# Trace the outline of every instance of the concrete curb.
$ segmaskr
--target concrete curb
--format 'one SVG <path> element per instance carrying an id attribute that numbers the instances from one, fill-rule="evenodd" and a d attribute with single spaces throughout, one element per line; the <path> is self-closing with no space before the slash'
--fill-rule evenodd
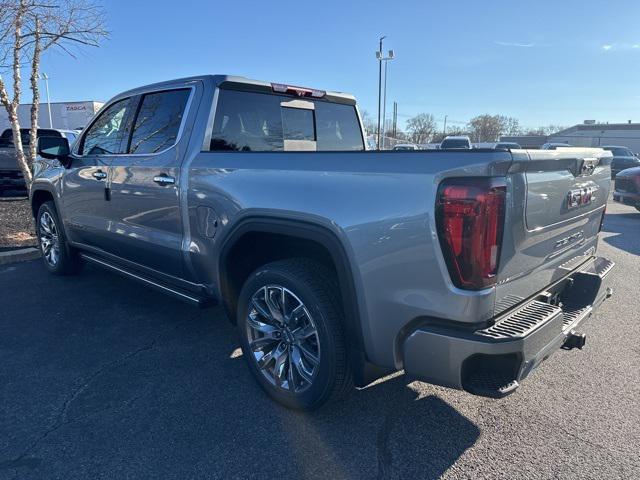
<path id="1" fill-rule="evenodd" d="M 25 248 L 21 248 L 2 252 L 0 252 L 0 265 L 3 265 L 16 262 L 32 260 L 38 258 L 41 254 L 39 249 L 32 247 Z"/>

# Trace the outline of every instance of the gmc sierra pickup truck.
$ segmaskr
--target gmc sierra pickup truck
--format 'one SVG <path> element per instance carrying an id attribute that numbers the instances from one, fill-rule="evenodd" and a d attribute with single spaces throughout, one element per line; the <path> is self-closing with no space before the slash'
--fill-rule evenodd
<path id="1" fill-rule="evenodd" d="M 510 394 L 543 361 L 559 348 L 582 348 L 586 337 L 578 329 L 611 292 L 607 285 L 613 263 L 595 255 L 610 185 L 611 153 L 600 149 L 565 148 L 554 151 L 492 149 L 366 152 L 362 127 L 354 97 L 346 94 L 218 75 L 181 79 L 130 90 L 110 100 L 83 131 L 71 149 L 65 138 L 40 138 L 38 162 L 30 196 L 45 267 L 54 274 L 71 274 L 84 262 L 93 263 L 197 305 L 220 303 L 237 326 L 243 355 L 253 376 L 271 397 L 291 408 L 311 409 L 401 368 L 413 378 L 494 398 Z"/>

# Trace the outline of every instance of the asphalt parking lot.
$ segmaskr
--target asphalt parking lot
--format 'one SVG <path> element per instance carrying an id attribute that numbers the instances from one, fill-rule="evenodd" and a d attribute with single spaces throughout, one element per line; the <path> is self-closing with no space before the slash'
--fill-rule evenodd
<path id="1" fill-rule="evenodd" d="M 87 266 L 78 277 L 56 278 L 47 275 L 39 260 L 0 267 L 0 479 L 161 478 L 479 478 L 640 478 L 640 213 L 630 207 L 610 203 L 599 253 L 615 261 L 614 297 L 603 305 L 597 318 L 584 329 L 588 336 L 585 351 L 558 352 L 511 396 L 499 402 L 417 382 L 398 374 L 354 393 L 344 402 L 311 414 L 293 413 L 269 401 L 254 382 L 238 352 L 235 332 L 220 309 L 198 310 L 114 275 Z"/>

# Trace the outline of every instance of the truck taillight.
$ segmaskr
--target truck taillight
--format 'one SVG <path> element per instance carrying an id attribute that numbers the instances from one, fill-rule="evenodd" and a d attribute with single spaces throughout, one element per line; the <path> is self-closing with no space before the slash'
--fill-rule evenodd
<path id="1" fill-rule="evenodd" d="M 443 181 L 439 186 L 436 204 L 436 218 L 439 240 L 451 279 L 458 288 L 476 290 L 488 287 L 496 283 L 504 226 L 506 194 L 506 185 L 503 180 L 490 178 L 456 178 Z"/>

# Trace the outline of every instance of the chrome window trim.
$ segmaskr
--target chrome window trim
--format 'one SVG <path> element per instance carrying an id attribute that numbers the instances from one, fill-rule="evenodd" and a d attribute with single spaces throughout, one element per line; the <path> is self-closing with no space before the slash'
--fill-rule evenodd
<path id="1" fill-rule="evenodd" d="M 126 156 L 129 157 L 150 157 L 160 155 L 173 148 L 180 142 L 185 126 L 187 118 L 190 112 L 192 102 L 195 95 L 195 85 L 184 85 L 180 86 L 169 86 L 165 88 L 159 88 L 152 90 L 147 90 L 139 92 L 123 98 L 117 98 L 106 104 L 101 108 L 99 113 L 87 127 L 83 130 L 81 139 L 77 138 L 74 144 L 73 154 L 77 157 L 82 158 L 89 156 L 84 154 L 79 154 L 78 150 L 83 141 L 86 134 L 97 120 L 102 112 L 106 110 L 116 103 L 126 99 L 130 100 L 135 97 L 140 96 L 140 103 L 147 94 L 176 90 L 190 89 L 189 97 L 186 104 L 179 129 L 174 143 L 161 151 L 152 153 L 126 153 L 110 154 L 90 155 L 93 157 L 105 158 Z M 139 107 L 139 103 L 135 105 L 136 109 Z M 131 134 L 135 126 L 133 124 Z"/>

